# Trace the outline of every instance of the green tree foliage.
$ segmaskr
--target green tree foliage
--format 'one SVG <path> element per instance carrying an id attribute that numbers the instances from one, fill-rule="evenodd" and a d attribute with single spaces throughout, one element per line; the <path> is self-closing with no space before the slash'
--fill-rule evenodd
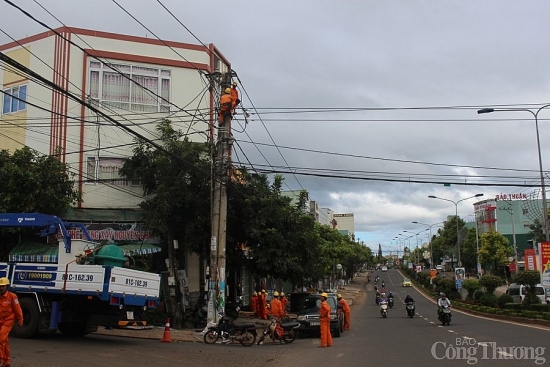
<path id="1" fill-rule="evenodd" d="M 14 151 L 12 155 L 6 150 L 0 150 L 0 179 L 2 183 L 0 187 L 0 212 L 39 212 L 47 214 L 59 215 L 80 201 L 81 197 L 75 186 L 74 174 L 70 173 L 67 165 L 61 162 L 54 156 L 41 155 L 27 147 Z"/>
<path id="2" fill-rule="evenodd" d="M 491 294 L 493 294 L 497 287 L 501 286 L 503 282 L 501 278 L 496 276 L 488 275 L 484 275 L 486 276 L 481 277 L 479 281 L 479 284 L 486 289 L 486 293 Z"/>
<path id="3" fill-rule="evenodd" d="M 506 237 L 497 232 L 491 228 L 489 232 L 485 233 L 480 236 L 480 245 L 479 254 L 480 262 L 486 267 L 493 266 L 493 269 L 497 269 L 499 265 L 501 265 L 507 262 L 507 258 L 513 254 L 513 250 L 510 246 L 509 241 Z"/>
<path id="4" fill-rule="evenodd" d="M 133 151 L 134 155 L 126 160 L 121 170 L 121 174 L 131 180 L 139 180 L 143 187 L 145 198 L 140 205 L 144 210 L 144 220 L 145 224 L 167 242 L 171 243 L 174 238 L 178 240 L 182 248 L 203 254 L 210 241 L 210 170 L 209 147 L 205 144 L 193 143 L 188 140 L 181 131 L 175 130 L 169 120 L 163 120 L 156 127 L 164 151 L 152 147 L 145 142 L 139 141 Z M 182 260 L 185 251 L 180 251 L 180 256 L 178 260 Z"/>
<path id="5" fill-rule="evenodd" d="M 528 287 L 526 296 L 523 303 L 528 304 L 536 304 L 540 303 L 540 299 L 537 296 L 535 292 L 535 285 L 540 284 L 540 275 L 539 271 L 528 270 L 518 272 L 513 278 L 513 282 L 524 285 Z"/>
<path id="6" fill-rule="evenodd" d="M 473 299 L 473 295 L 475 291 L 481 288 L 481 286 L 477 280 L 471 279 L 467 279 L 463 281 L 462 287 L 468 291 L 467 299 Z"/>

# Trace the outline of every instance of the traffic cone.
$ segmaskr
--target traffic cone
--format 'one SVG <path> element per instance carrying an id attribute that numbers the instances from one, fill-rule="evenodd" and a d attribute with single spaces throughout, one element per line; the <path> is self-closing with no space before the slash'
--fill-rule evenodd
<path id="1" fill-rule="evenodd" d="M 166 323 L 164 332 L 161 342 L 171 342 L 170 331 L 170 320 L 168 317 Z"/>

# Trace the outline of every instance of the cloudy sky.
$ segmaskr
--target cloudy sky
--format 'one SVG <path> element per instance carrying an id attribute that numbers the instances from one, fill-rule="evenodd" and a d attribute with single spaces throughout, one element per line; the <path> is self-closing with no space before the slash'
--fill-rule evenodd
<path id="1" fill-rule="evenodd" d="M 397 250 L 398 242 L 393 239 L 404 231 L 419 232 L 426 228 L 411 221 L 429 224 L 441 222 L 456 211 L 452 202 L 427 198 L 431 195 L 456 201 L 482 192 L 487 199 L 499 194 L 532 193 L 537 187 L 521 187 L 540 183 L 534 116 L 526 111 L 500 112 L 479 116 L 476 109 L 495 106 L 501 109 L 537 109 L 550 102 L 550 2 L 541 0 L 384 1 L 366 0 L 282 0 L 269 2 L 258 0 L 160 0 L 117 0 L 117 2 L 162 39 L 182 42 L 215 44 L 231 63 L 242 84 L 243 104 L 252 115 L 244 133 L 235 125 L 236 160 L 248 163 L 246 157 L 258 169 L 293 171 L 296 175 L 286 175 L 286 190 L 308 189 L 312 200 L 339 213 L 354 213 L 356 236 L 376 251 L 380 242 L 385 250 Z M 106 0 L 18 0 L 16 4 L 54 28 L 62 25 L 42 9 L 41 5 L 69 26 L 141 36 L 154 37 L 112 1 Z M 17 39 L 44 31 L 43 27 L 0 0 L 0 30 Z M 550 166 L 549 127 L 550 112 L 550 108 L 539 113 L 541 148 L 544 171 Z M 473 211 L 473 199 L 458 203 L 458 214 L 468 221 Z M 170 16 L 161 3 L 179 19 L 185 28 Z M 0 45 L 11 40 L 0 32 Z"/>

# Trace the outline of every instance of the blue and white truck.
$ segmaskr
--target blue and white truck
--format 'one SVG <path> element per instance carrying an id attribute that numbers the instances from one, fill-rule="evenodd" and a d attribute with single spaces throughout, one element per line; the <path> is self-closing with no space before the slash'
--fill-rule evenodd
<path id="1" fill-rule="evenodd" d="M 0 213 L 0 227 L 28 227 L 40 230 L 40 235 L 56 239 L 54 246 L 58 246 L 57 263 L 23 262 L 14 262 L 0 263 L 0 277 L 7 277 L 10 281 L 10 290 L 18 295 L 24 316 L 24 327 L 12 329 L 15 337 L 30 338 L 40 334 L 60 332 L 69 335 L 80 336 L 96 330 L 98 326 L 113 327 L 146 324 L 143 318 L 145 310 L 157 308 L 159 302 L 160 284 L 160 275 L 123 267 L 126 259 L 122 250 L 115 245 L 102 246 L 92 240 L 83 224 L 75 223 L 68 223 L 55 216 L 37 213 Z M 87 240 L 72 239 L 67 228 L 79 227 Z"/>

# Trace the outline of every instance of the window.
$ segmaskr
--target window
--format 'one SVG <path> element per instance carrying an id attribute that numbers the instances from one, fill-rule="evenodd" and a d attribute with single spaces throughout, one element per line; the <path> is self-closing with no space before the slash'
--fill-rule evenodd
<path id="1" fill-rule="evenodd" d="M 527 215 L 529 212 L 527 208 L 522 208 L 522 211 L 523 215 Z"/>
<path id="2" fill-rule="evenodd" d="M 139 182 L 128 181 L 118 173 L 124 164 L 124 158 L 100 157 L 87 157 L 87 179 L 95 184 L 100 183 L 104 183 L 118 186 L 139 185 Z"/>
<path id="3" fill-rule="evenodd" d="M 4 94 L 2 114 L 6 114 L 21 111 L 26 109 L 27 93 L 27 85 L 20 85 L 22 86 L 11 87 L 13 88 L 4 89 Z"/>
<path id="4" fill-rule="evenodd" d="M 107 65 L 93 60 L 90 64 L 90 87 L 89 91 L 91 98 L 97 101 L 102 105 L 127 110 L 138 112 L 170 112 L 170 102 L 171 70 L 132 65 L 114 64 Z"/>

